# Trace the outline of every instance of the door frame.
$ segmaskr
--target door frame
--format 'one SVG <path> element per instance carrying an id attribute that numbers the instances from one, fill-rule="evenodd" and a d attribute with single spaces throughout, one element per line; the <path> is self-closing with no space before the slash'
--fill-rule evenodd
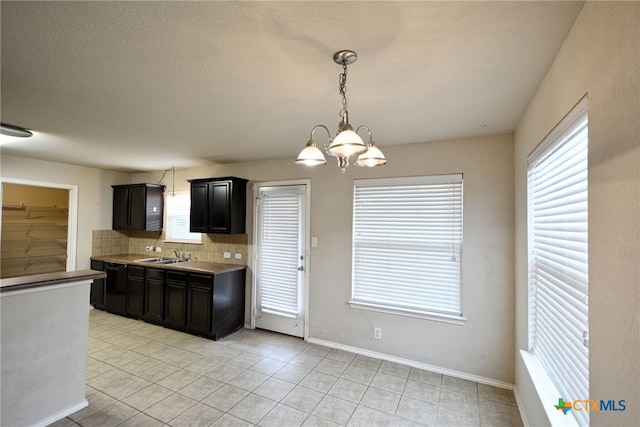
<path id="1" fill-rule="evenodd" d="M 252 269 L 256 274 L 252 274 L 252 285 L 250 327 L 255 330 L 256 325 L 257 295 L 257 279 L 258 267 L 257 263 L 258 243 L 258 225 L 259 217 L 257 209 L 257 201 L 259 193 L 260 187 L 297 186 L 304 185 L 305 187 L 304 227 L 304 281 L 303 285 L 304 299 L 303 303 L 304 309 L 304 319 L 303 338 L 306 342 L 309 334 L 309 298 L 310 264 L 309 260 L 310 252 L 310 223 L 311 179 L 300 179 L 296 180 L 255 182 L 252 186 L 253 196 L 253 244 Z"/>
<path id="2" fill-rule="evenodd" d="M 2 183 L 7 183 L 24 185 L 40 187 L 62 189 L 69 190 L 69 196 L 67 242 L 67 254 L 66 271 L 76 271 L 77 242 L 78 196 L 78 185 L 72 185 L 21 179 L 8 178 L 2 177 Z M 0 201 L 3 201 L 1 186 L 0 187 Z"/>

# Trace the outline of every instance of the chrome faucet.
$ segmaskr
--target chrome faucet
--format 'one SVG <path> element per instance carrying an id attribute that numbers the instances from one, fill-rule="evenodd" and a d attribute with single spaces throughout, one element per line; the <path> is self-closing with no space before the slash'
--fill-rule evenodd
<path id="1" fill-rule="evenodd" d="M 181 259 L 181 255 L 180 251 L 176 248 L 173 248 L 172 251 L 175 255 L 177 259 Z"/>

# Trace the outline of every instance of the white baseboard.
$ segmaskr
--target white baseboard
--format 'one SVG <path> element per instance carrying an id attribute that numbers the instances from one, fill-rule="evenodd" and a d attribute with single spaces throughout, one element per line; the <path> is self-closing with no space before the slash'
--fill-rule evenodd
<path id="1" fill-rule="evenodd" d="M 33 426 L 41 427 L 45 427 L 74 413 L 89 406 L 88 401 L 85 399 L 79 403 L 68 408 L 62 410 L 44 419 L 33 424 Z"/>
<path id="2" fill-rule="evenodd" d="M 517 406 L 518 406 L 520 414 L 523 424 L 524 427 L 529 427 L 530 425 L 526 416 L 526 414 L 523 410 L 524 406 L 523 407 L 522 397 L 520 396 L 518 388 L 514 386 L 513 390 Z"/>
<path id="3" fill-rule="evenodd" d="M 320 339 L 309 337 L 306 340 L 311 343 L 342 350 L 366 356 L 398 363 L 425 370 L 475 382 L 500 388 L 510 390 L 514 388 L 513 384 L 502 381 L 463 372 L 452 370 L 431 365 L 382 353 L 350 346 Z"/>

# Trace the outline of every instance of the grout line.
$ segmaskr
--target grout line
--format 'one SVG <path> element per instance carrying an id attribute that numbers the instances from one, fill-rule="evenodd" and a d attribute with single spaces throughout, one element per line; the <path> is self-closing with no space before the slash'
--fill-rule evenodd
<path id="1" fill-rule="evenodd" d="M 241 374 L 247 373 L 263 375 L 267 378 L 250 391 L 242 390 L 248 393 L 230 408 L 223 410 L 213 407 L 222 413 L 221 417 L 227 414 L 231 416 L 230 411 L 251 395 L 266 398 L 255 393 L 257 389 L 272 378 L 291 383 L 292 388 L 280 398 L 276 400 L 267 398 L 275 403 L 260 419 L 258 423 L 263 420 L 280 405 L 306 413 L 305 422 L 312 416 L 329 419 L 313 413 L 321 402 L 328 396 L 348 402 L 356 406 L 349 416 L 347 423 L 352 420 L 359 408 L 378 411 L 391 417 L 408 420 L 397 413 L 403 398 L 409 398 L 420 403 L 435 407 L 435 420 L 437 420 L 441 409 L 442 390 L 459 393 L 456 389 L 446 387 L 443 374 L 439 372 L 440 378 L 439 385 L 412 378 L 412 371 L 417 368 L 410 365 L 405 377 L 404 370 L 387 369 L 386 361 L 380 361 L 374 369 L 366 362 L 370 359 L 360 359 L 358 354 L 353 355 L 347 362 L 339 351 L 347 351 L 342 349 L 330 349 L 318 344 L 306 342 L 299 339 L 265 331 L 243 330 L 220 341 L 214 341 L 218 347 L 210 353 L 194 351 L 188 345 L 201 343 L 205 344 L 212 341 L 141 322 L 138 326 L 135 320 L 123 318 L 103 312 L 95 312 L 90 321 L 90 335 L 89 346 L 107 344 L 108 346 L 89 354 L 90 358 L 109 367 L 150 383 L 145 387 L 120 398 L 116 398 L 102 391 L 126 380 L 122 380 L 101 388 L 87 385 L 115 401 L 93 414 L 102 411 L 119 402 L 131 408 L 136 412 L 131 418 L 141 414 L 157 419 L 144 411 L 177 394 L 194 402 L 164 425 L 170 425 L 171 421 L 179 417 L 199 404 L 210 406 L 202 401 L 221 388 L 219 387 L 202 397 L 193 398 L 180 392 L 198 380 L 205 378 L 233 387 L 230 383 Z M 331 371 L 332 367 L 345 365 L 336 379 L 326 391 L 320 391 L 320 400 L 308 411 L 283 402 L 292 391 L 299 387 L 311 390 L 317 390 L 301 384 L 310 374 L 329 375 L 317 370 L 318 366 L 326 361 L 322 369 Z M 254 363 L 243 363 L 233 364 L 234 358 L 225 360 L 215 367 L 232 366 L 240 370 L 239 374 L 224 380 L 216 379 L 205 375 L 212 371 L 201 373 L 186 369 L 195 363 L 227 352 L 235 353 L 235 359 L 245 356 L 248 361 L 258 360 Z M 143 410 L 138 410 L 122 401 L 154 385 L 167 389 L 169 394 Z M 370 389 L 376 389 L 395 394 L 399 397 L 392 414 L 361 404 Z M 438 388 L 438 403 L 436 404 L 404 395 L 410 380 L 425 386 Z M 330 394 L 340 379 L 365 386 L 364 391 L 357 402 Z M 158 384 L 181 369 L 194 374 L 194 379 L 174 390 Z M 404 380 L 400 393 L 377 387 L 372 384 L 379 373 Z M 275 375 L 288 365 L 309 371 L 294 383 L 279 379 Z M 477 409 L 478 424 L 483 418 L 479 403 L 483 401 L 512 406 L 517 409 L 517 405 L 496 399 L 491 399 L 491 395 L 480 397 L 479 384 L 475 382 L 475 393 L 472 395 Z M 374 374 L 366 384 L 343 376 L 351 366 L 369 370 Z M 139 375 L 160 365 L 165 364 L 176 369 L 161 378 L 151 380 Z M 153 359 L 156 364 L 134 374 L 127 371 L 122 368 L 145 357 Z M 264 360 L 278 361 L 282 364 L 280 368 L 268 374 L 250 369 Z M 119 356 L 99 353 L 116 349 L 115 354 L 120 351 L 136 353 L 139 357 L 123 364 L 118 364 Z M 320 360 L 309 369 L 307 364 L 299 365 L 291 362 L 302 355 L 309 355 Z M 158 344 L 172 350 L 153 350 L 149 354 L 139 349 L 148 344 Z M 141 338 L 150 341 L 139 346 L 127 347 L 129 343 L 128 336 Z M 273 347 L 271 351 L 255 353 L 250 351 L 252 347 L 259 344 L 265 344 Z M 195 358 L 186 366 L 181 356 Z M 96 354 L 102 358 L 111 359 L 111 363 L 91 356 Z M 294 357 L 287 361 L 277 359 L 288 359 L 287 353 L 295 353 Z M 109 371 L 88 378 L 87 383 Z M 175 355 L 165 355 L 170 351 L 179 350 Z M 179 340 L 170 343 L 171 336 Z M 277 354 L 281 349 L 285 354 Z M 152 328 L 158 328 L 154 333 Z"/>

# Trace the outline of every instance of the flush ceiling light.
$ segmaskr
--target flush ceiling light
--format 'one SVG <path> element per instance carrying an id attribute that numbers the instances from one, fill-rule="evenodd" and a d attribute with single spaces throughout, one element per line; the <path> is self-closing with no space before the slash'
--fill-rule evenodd
<path id="1" fill-rule="evenodd" d="M 34 134 L 30 131 L 21 127 L 16 126 L 4 123 L 0 123 L 0 133 L 7 136 L 14 137 L 30 137 Z"/>
<path id="2" fill-rule="evenodd" d="M 367 126 L 361 125 L 354 131 L 348 120 L 346 92 L 347 65 L 354 63 L 358 55 L 352 50 L 341 50 L 334 54 L 333 61 L 342 66 L 343 70 L 339 78 L 339 93 L 342 97 L 342 108 L 339 113 L 340 119 L 336 136 L 332 141 L 329 129 L 323 125 L 316 125 L 312 130 L 308 142 L 297 158 L 296 163 L 311 166 L 326 164 L 326 160 L 322 152 L 313 139 L 314 132 L 322 127 L 328 134 L 328 142 L 324 147 L 327 154 L 337 158 L 339 168 L 344 173 L 353 157 L 356 165 L 366 167 L 383 166 L 387 161 L 380 149 L 373 142 L 371 130 Z M 367 129 L 369 140 L 366 145 L 357 133 L 362 129 Z"/>

